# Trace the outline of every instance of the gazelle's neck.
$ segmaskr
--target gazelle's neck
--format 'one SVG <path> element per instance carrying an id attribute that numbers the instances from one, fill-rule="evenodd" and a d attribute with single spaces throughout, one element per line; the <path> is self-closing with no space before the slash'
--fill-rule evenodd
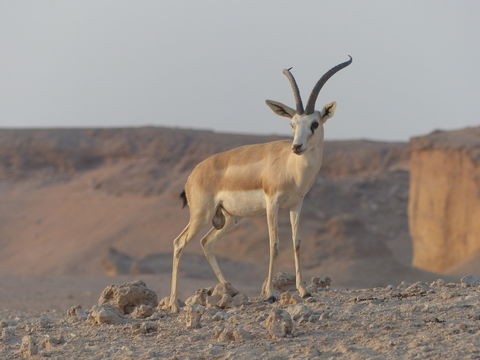
<path id="1" fill-rule="evenodd" d="M 306 152 L 301 155 L 294 154 L 293 151 L 290 155 L 289 164 L 291 167 L 296 184 L 303 189 L 306 194 L 313 184 L 322 164 L 324 143 L 323 139 L 312 146 Z"/>

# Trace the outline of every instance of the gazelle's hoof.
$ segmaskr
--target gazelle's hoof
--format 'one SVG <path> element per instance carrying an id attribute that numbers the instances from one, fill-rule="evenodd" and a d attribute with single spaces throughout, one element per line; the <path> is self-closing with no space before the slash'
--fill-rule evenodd
<path id="1" fill-rule="evenodd" d="M 269 303 L 273 303 L 277 301 L 275 300 L 277 300 L 275 296 L 271 296 L 267 298 L 266 297 L 265 302 Z"/>
<path id="2" fill-rule="evenodd" d="M 301 297 L 305 299 L 308 298 L 312 297 L 311 293 L 307 292 Z"/>

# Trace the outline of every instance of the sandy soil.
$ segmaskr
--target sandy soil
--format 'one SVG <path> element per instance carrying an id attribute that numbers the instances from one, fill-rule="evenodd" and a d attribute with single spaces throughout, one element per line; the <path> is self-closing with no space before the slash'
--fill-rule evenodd
<path id="1" fill-rule="evenodd" d="M 14 310 L 5 308 L 8 302 L 2 302 L 0 313 L 0 359 L 39 358 L 64 359 L 312 359 L 344 358 L 349 359 L 383 359 L 387 358 L 428 359 L 480 359 L 480 316 L 478 309 L 480 290 L 479 286 L 467 287 L 459 283 L 447 283 L 440 280 L 430 284 L 421 282 L 408 286 L 361 289 L 326 289 L 315 292 L 313 297 L 292 305 L 270 304 L 252 298 L 249 304 L 229 309 L 201 308 L 200 328 L 190 329 L 186 326 L 186 310 L 174 315 L 161 309 L 145 320 L 133 319 L 118 325 L 94 325 L 90 320 L 70 316 L 53 304 L 49 310 L 39 311 L 34 309 Z M 281 334 L 271 332 L 266 320 L 275 309 L 285 310 L 294 328 Z M 48 298 L 47 292 L 38 295 L 36 299 Z M 84 290 L 92 286 L 92 282 L 85 282 Z M 84 294 L 86 299 L 96 294 Z M 48 290 L 48 281 L 43 286 Z M 69 285 L 80 285 L 81 281 Z"/>

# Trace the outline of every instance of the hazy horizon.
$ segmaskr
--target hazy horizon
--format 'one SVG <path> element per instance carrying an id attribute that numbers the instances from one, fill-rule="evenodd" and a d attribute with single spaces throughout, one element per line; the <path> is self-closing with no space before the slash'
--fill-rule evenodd
<path id="1" fill-rule="evenodd" d="M 348 1 L 301 2 L 273 1 L 256 2 L 250 1 L 191 1 L 84 1 L 0 2 L 0 43 L 4 51 L 0 61 L 0 128 L 58 128 L 165 126 L 250 134 L 290 134 L 288 120 L 274 115 L 264 102 L 267 98 L 294 105 L 289 83 L 280 71 L 291 65 L 305 102 L 313 85 L 326 70 L 353 55 L 353 64 L 330 79 L 319 96 L 317 108 L 334 99 L 338 104 L 336 116 L 326 124 L 326 139 L 346 139 L 403 140 L 439 129 L 453 129 L 479 124 L 480 111 L 476 102 L 480 91 L 480 49 L 476 46 L 480 25 L 477 20 L 480 3 L 472 1 L 424 1 L 420 2 Z"/>

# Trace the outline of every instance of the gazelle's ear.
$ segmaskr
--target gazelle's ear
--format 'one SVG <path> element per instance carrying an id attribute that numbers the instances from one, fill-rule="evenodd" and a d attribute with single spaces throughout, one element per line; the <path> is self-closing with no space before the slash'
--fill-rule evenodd
<path id="1" fill-rule="evenodd" d="M 334 101 L 325 105 L 320 114 L 322 123 L 326 122 L 329 119 L 334 115 L 336 107 L 336 102 Z"/>
<path id="2" fill-rule="evenodd" d="M 279 102 L 274 101 L 270 100 L 266 100 L 266 104 L 273 110 L 273 112 L 280 116 L 291 118 L 295 115 L 295 110 Z"/>

